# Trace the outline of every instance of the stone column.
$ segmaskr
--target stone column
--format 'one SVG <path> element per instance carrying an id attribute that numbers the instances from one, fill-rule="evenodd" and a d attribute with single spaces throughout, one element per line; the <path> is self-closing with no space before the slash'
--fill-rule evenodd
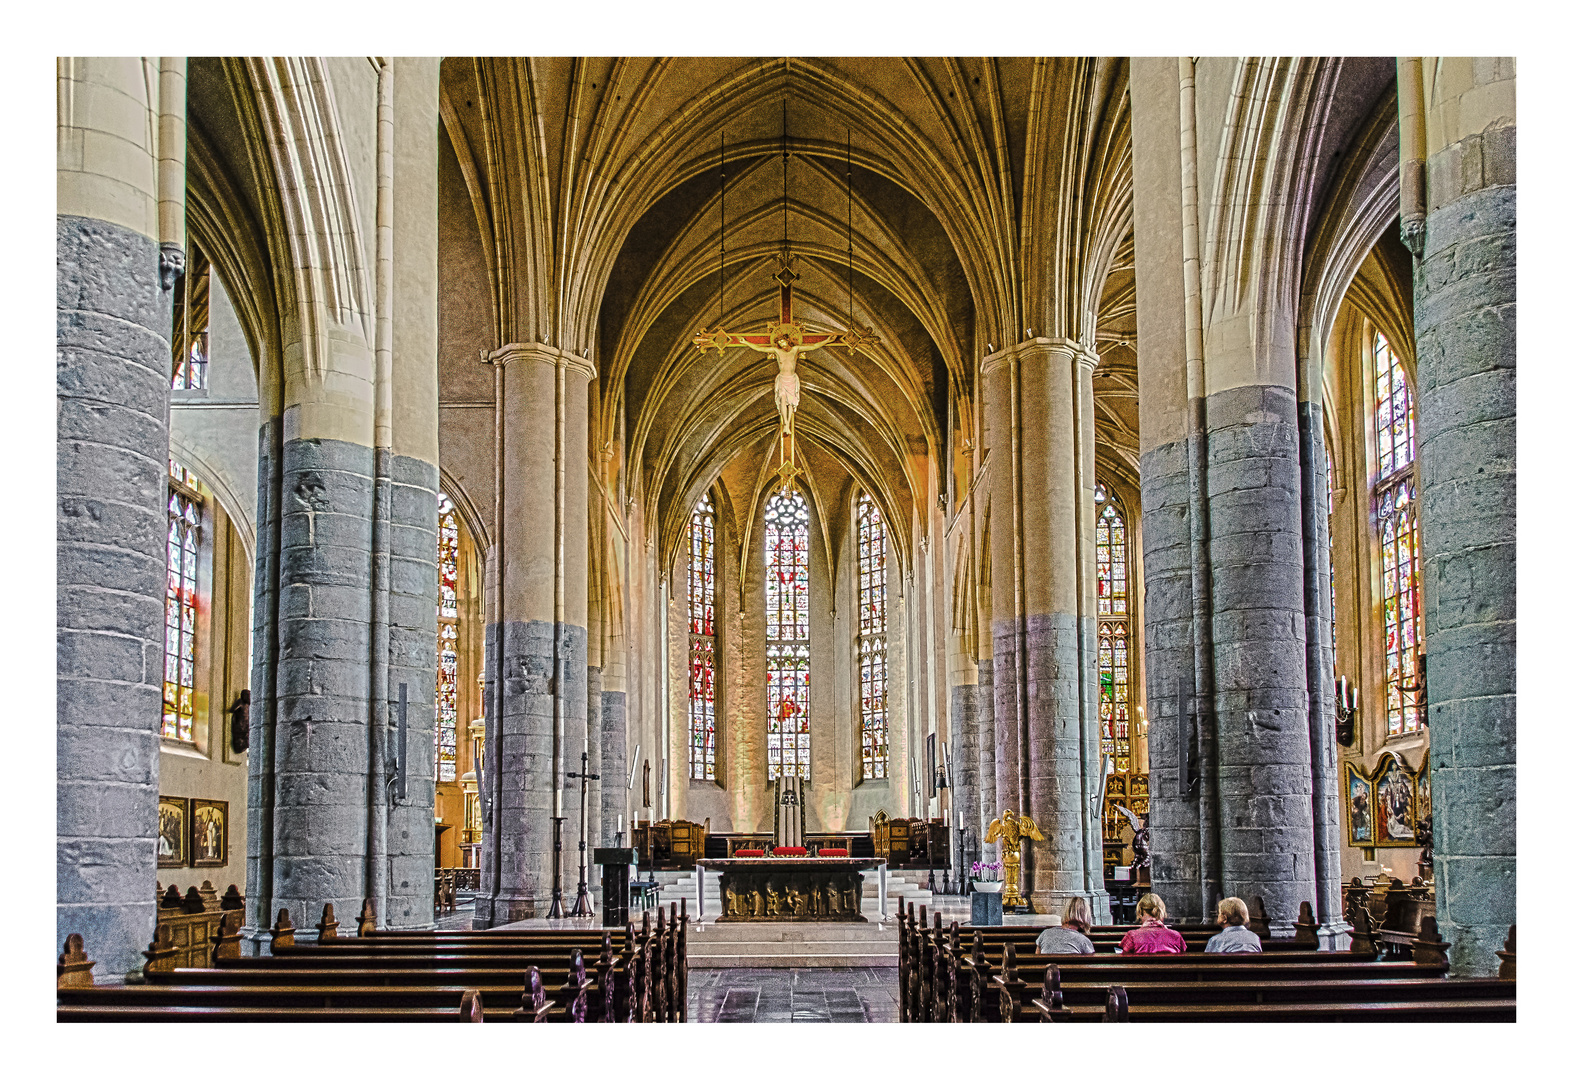
<path id="1" fill-rule="evenodd" d="M 1440 933 L 1454 944 L 1449 957 L 1456 974 L 1491 975 L 1509 925 L 1516 921 L 1516 84 L 1513 58 L 1424 59 L 1424 140 L 1427 155 L 1424 243 L 1415 278 L 1419 500 L 1425 596 L 1426 673 L 1430 728 L 1437 920 Z"/>
<path id="2" fill-rule="evenodd" d="M 1316 898 L 1304 607 L 1304 591 L 1299 498 L 1300 471 L 1297 396 L 1292 388 L 1274 385 L 1246 385 L 1210 394 L 1206 400 L 1213 642 L 1215 654 L 1218 780 L 1223 886 L 1234 895 L 1263 897 L 1272 923 L 1292 924 L 1300 902 Z"/>
<path id="3" fill-rule="evenodd" d="M 1097 651 L 1096 544 L 1096 515 L 1095 420 L 1093 408 L 1092 373 L 1100 357 L 1088 349 L 1073 349 L 1075 440 L 1074 492 L 1076 503 L 1077 618 L 1080 754 L 1080 782 L 1077 798 L 1081 816 L 1082 866 L 1082 893 L 1088 898 L 1094 919 L 1106 923 L 1112 918 L 1103 877 L 1101 782 L 1101 745 Z M 1132 742 L 1134 747 L 1135 708 L 1130 709 Z"/>
<path id="4" fill-rule="evenodd" d="M 488 679 L 496 678 L 495 719 L 488 718 L 494 789 L 493 834 L 487 841 L 494 871 L 477 901 L 476 923 L 484 927 L 547 914 L 552 899 L 552 818 L 555 806 L 564 818 L 562 878 L 566 904 L 572 903 L 577 871 L 577 786 L 570 794 L 561 787 L 563 769 L 576 769 L 584 742 L 586 708 L 587 385 L 594 372 L 588 362 L 539 343 L 511 344 L 491 354 L 491 362 L 500 366 L 500 472 L 501 528 L 497 622 L 489 627 Z"/>
<path id="5" fill-rule="evenodd" d="M 407 687 L 406 797 L 390 802 L 386 835 L 388 887 L 384 916 L 389 927 L 418 928 L 433 926 L 435 765 L 434 752 L 436 654 L 438 439 L 437 312 L 437 157 L 439 62 L 433 58 L 398 58 L 391 61 L 395 78 L 392 177 L 392 345 L 390 450 L 380 450 L 379 472 L 388 478 L 389 573 L 387 697 L 397 707 L 399 685 Z"/>
<path id="6" fill-rule="evenodd" d="M 981 706 L 979 688 L 976 682 L 962 681 L 951 687 L 950 699 L 950 728 L 953 740 L 953 774 L 950 779 L 955 819 L 966 831 L 958 857 L 961 863 L 957 874 L 964 876 L 977 857 L 980 838 L 977 821 L 979 816 L 978 787 L 979 762 L 977 732 Z M 953 678 L 964 679 L 969 675 L 976 679 L 975 668 L 969 672 L 953 673 Z M 963 647 L 958 635 L 952 634 L 953 649 L 960 651 Z M 971 667 L 964 657 L 954 663 Z"/>
<path id="7" fill-rule="evenodd" d="M 136 971 L 153 933 L 166 571 L 170 294 L 161 287 L 155 154 L 152 142 L 147 58 L 63 58 L 58 61 L 57 250 L 57 941 L 79 932 L 100 976 Z"/>
<path id="8" fill-rule="evenodd" d="M 1137 298 L 1142 550 L 1144 593 L 1144 661 L 1149 739 L 1151 880 L 1175 919 L 1198 919 L 1204 914 L 1200 803 L 1202 783 L 1197 735 L 1196 662 L 1192 568 L 1191 472 L 1189 468 L 1184 295 L 1179 268 L 1183 260 L 1180 196 L 1179 98 L 1173 58 L 1133 58 L 1131 82 Z"/>
<path id="9" fill-rule="evenodd" d="M 1001 761 L 1020 755 L 1019 773 L 997 770 L 997 798 L 1002 807 L 1013 805 L 1012 786 L 1023 794 L 1020 810 L 1034 819 L 1047 839 L 1024 845 L 1024 889 L 1039 910 L 1055 911 L 1072 895 L 1087 895 L 1084 787 L 1084 670 L 1078 621 L 1079 593 L 1076 359 L 1082 351 L 1074 341 L 1037 337 L 984 359 L 983 367 L 994 475 L 990 526 L 993 555 L 996 754 Z"/>
<path id="10" fill-rule="evenodd" d="M 995 693 L 992 655 L 978 659 L 976 738 L 978 789 L 978 811 L 969 827 L 977 829 L 978 845 L 976 858 L 993 860 L 997 854 L 996 845 L 984 845 L 983 840 L 989 822 L 998 816 L 996 791 L 995 750 Z"/>

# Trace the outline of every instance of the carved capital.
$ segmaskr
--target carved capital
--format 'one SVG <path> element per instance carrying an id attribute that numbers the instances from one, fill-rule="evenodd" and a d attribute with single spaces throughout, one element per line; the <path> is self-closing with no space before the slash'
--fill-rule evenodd
<path id="1" fill-rule="evenodd" d="M 586 357 L 577 356 L 570 352 L 541 343 L 531 342 L 527 343 L 509 343 L 483 356 L 484 362 L 503 367 L 516 361 L 535 361 L 555 367 L 562 367 L 585 376 L 588 381 L 598 377 L 595 365 Z"/>

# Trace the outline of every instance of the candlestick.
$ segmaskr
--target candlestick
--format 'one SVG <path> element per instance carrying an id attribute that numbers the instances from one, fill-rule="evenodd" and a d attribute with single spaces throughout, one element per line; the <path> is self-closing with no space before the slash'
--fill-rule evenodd
<path id="1" fill-rule="evenodd" d="M 623 831 L 623 815 L 618 815 L 617 819 L 616 832 L 620 835 Z"/>

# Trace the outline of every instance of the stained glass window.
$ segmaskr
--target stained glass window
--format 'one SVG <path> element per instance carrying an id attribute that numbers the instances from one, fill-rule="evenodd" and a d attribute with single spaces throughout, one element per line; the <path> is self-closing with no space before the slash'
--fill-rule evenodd
<path id="1" fill-rule="evenodd" d="M 1337 660 L 1336 585 L 1332 553 L 1333 517 L 1333 472 L 1330 461 L 1327 470 L 1328 523 L 1329 591 L 1329 622 L 1332 659 L 1336 671 Z"/>
<path id="2" fill-rule="evenodd" d="M 1418 656 L 1419 574 L 1413 482 L 1411 477 L 1382 491 L 1378 497 L 1378 523 L 1382 555 L 1383 605 L 1385 635 L 1387 734 L 1398 735 L 1420 729 L 1417 680 Z"/>
<path id="3" fill-rule="evenodd" d="M 1392 476 L 1412 463 L 1414 458 L 1415 424 L 1409 390 L 1403 368 L 1384 336 L 1376 333 L 1373 354 L 1376 377 L 1376 431 L 1379 480 Z"/>
<path id="4" fill-rule="evenodd" d="M 1377 481 L 1373 494 L 1381 552 L 1387 730 L 1390 737 L 1418 730 L 1421 725 L 1417 679 L 1420 635 L 1419 560 L 1414 480 L 1415 424 L 1413 405 L 1402 365 L 1385 337 L 1377 332 L 1373 347 L 1375 378 Z"/>
<path id="5" fill-rule="evenodd" d="M 715 645 L 715 543 L 716 519 L 710 496 L 706 493 L 690 518 L 688 590 L 690 663 L 688 705 L 691 779 L 716 780 Z"/>
<path id="6" fill-rule="evenodd" d="M 1115 501 L 1100 483 L 1093 492 L 1096 511 L 1095 549 L 1099 626 L 1098 635 L 1099 709 L 1102 752 L 1112 758 L 1118 773 L 1131 772 L 1130 688 L 1128 582 L 1128 552 L 1126 524 Z"/>
<path id="7" fill-rule="evenodd" d="M 1103 752 L 1114 759 L 1116 772 L 1131 772 L 1131 741 L 1130 734 L 1128 629 L 1124 620 L 1102 622 L 1099 627 L 1098 656 L 1100 699 L 1099 709 Z"/>
<path id="8" fill-rule="evenodd" d="M 203 495 L 199 481 L 186 467 L 171 459 L 168 464 L 166 628 L 161 735 L 185 741 L 193 741 L 194 711 L 195 639 L 198 600 L 197 565 Z"/>
<path id="9" fill-rule="evenodd" d="M 863 779 L 886 778 L 889 768 L 886 631 L 887 534 L 880 512 L 867 493 L 862 493 L 857 504 L 859 601 L 858 663 L 861 695 L 861 775 Z"/>
<path id="10" fill-rule="evenodd" d="M 767 724 L 768 775 L 771 780 L 788 773 L 810 780 L 809 676 L 808 507 L 802 494 L 788 487 L 772 496 L 765 507 Z"/>
<path id="11" fill-rule="evenodd" d="M 445 494 L 438 493 L 438 645 L 437 658 L 435 748 L 437 781 L 456 780 L 458 707 L 458 602 L 459 544 L 458 521 L 454 505 Z"/>
<path id="12" fill-rule="evenodd" d="M 1096 540 L 1098 611 L 1100 615 L 1125 614 L 1127 610 L 1127 575 L 1125 522 L 1100 484 L 1095 492 L 1095 502 L 1102 503 L 1102 509 L 1097 515 Z"/>

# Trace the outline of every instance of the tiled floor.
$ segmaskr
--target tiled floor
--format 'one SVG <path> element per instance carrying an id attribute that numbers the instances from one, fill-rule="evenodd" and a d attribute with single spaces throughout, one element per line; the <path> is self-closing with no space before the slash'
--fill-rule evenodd
<path id="1" fill-rule="evenodd" d="M 796 968 L 790 969 L 736 968 L 689 971 L 689 1022 L 702 1023 L 844 1022 L 857 1023 L 897 1021 L 897 968 Z"/>

